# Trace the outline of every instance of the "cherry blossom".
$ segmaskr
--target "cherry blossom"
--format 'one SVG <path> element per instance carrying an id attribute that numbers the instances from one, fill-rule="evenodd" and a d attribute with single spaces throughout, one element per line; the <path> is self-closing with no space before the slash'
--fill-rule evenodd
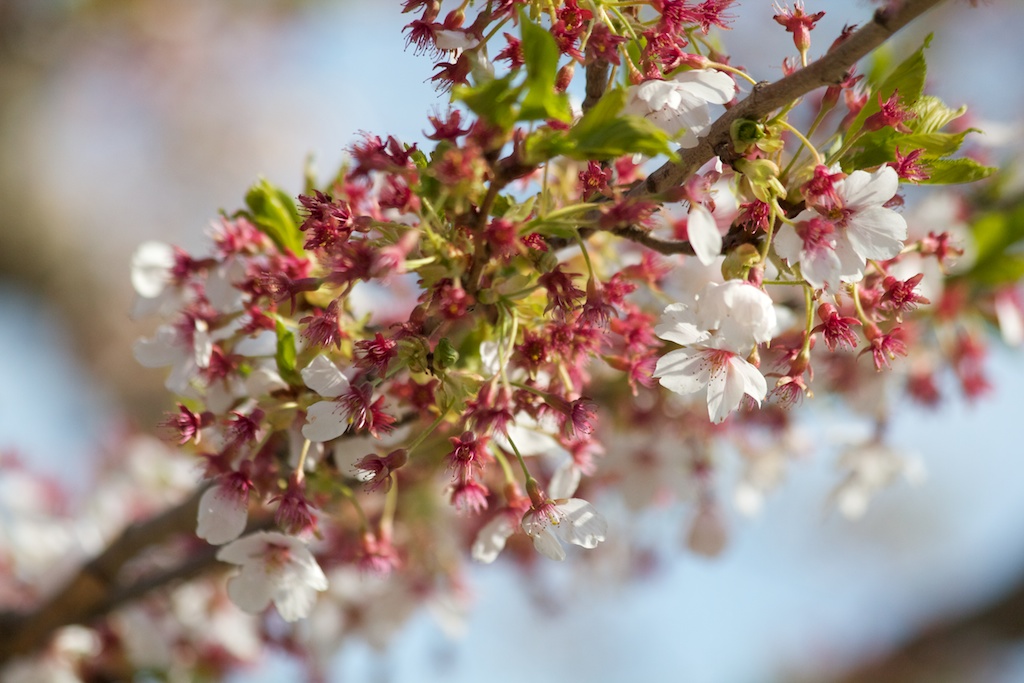
<path id="1" fill-rule="evenodd" d="M 594 548 L 607 537 L 607 521 L 588 501 L 578 498 L 570 498 L 579 482 L 579 476 L 565 476 L 552 480 L 549 490 L 549 496 L 543 496 L 532 479 L 527 483 L 532 504 L 520 520 L 521 527 L 533 540 L 535 549 L 543 555 L 558 561 L 564 560 L 566 556 L 562 543 L 570 543 L 586 548 Z"/>
<path id="2" fill-rule="evenodd" d="M 823 207 L 805 210 L 795 217 L 792 225 L 784 225 L 775 237 L 774 245 L 777 253 L 791 265 L 799 264 L 803 278 L 814 288 L 836 290 L 841 282 L 858 282 L 863 278 L 866 260 L 888 260 L 899 254 L 907 237 L 907 222 L 901 215 L 884 205 L 896 195 L 900 178 L 892 167 L 884 166 L 872 173 L 858 170 L 836 182 L 833 187 L 837 205 L 827 210 Z"/>
<path id="3" fill-rule="evenodd" d="M 646 118 L 675 138 L 681 134 L 677 141 L 684 149 L 697 146 L 698 138 L 712 122 L 708 104 L 724 104 L 732 100 L 736 92 L 736 85 L 732 78 L 724 73 L 712 70 L 693 70 L 680 72 L 668 80 L 652 79 L 629 88 L 623 113 Z"/>
<path id="4" fill-rule="evenodd" d="M 218 560 L 240 566 L 240 570 L 229 580 L 227 590 L 232 602 L 246 612 L 259 614 L 272 602 L 285 621 L 294 621 L 308 615 L 314 603 L 316 592 L 327 590 L 328 584 L 326 576 L 305 544 L 297 538 L 277 532 L 262 531 L 238 539 L 221 548 L 216 555 Z"/>
<path id="5" fill-rule="evenodd" d="M 687 395 L 706 390 L 709 416 L 712 422 L 719 423 L 738 407 L 745 394 L 760 403 L 767 395 L 767 382 L 758 369 L 744 358 L 756 344 L 770 340 L 776 324 L 775 312 L 770 297 L 761 290 L 736 279 L 722 284 L 708 283 L 693 305 L 679 303 L 668 306 L 663 313 L 662 322 L 655 330 L 660 338 L 680 344 L 682 348 L 670 352 L 658 360 L 654 374 L 663 386 L 676 393 Z"/>

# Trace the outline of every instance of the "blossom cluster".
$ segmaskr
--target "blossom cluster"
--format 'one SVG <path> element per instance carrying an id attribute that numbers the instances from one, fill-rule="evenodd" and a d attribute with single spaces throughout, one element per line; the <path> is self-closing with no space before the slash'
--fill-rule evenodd
<path id="1" fill-rule="evenodd" d="M 423 598 L 459 594 L 461 557 L 489 563 L 505 553 L 523 564 L 598 547 L 616 533 L 600 510 L 616 494 L 632 509 L 682 499 L 694 509 L 683 537 L 694 552 L 716 555 L 726 542 L 721 461 L 738 454 L 744 467 L 732 497 L 739 511 L 755 514 L 802 446 L 804 430 L 793 407 L 814 393 L 833 394 L 876 426 L 872 439 L 848 448 L 833 498 L 842 513 L 858 517 L 878 490 L 901 474 L 916 480 L 917 467 L 883 442 L 884 428 L 904 398 L 931 405 L 940 400 L 939 374 L 950 370 L 968 397 L 984 393 L 984 326 L 996 322 L 1009 341 L 1023 330 L 1015 278 L 981 277 L 982 264 L 1010 255 L 978 250 L 966 228 L 979 209 L 953 192 L 905 201 L 905 187 L 967 182 L 991 171 L 969 157 L 949 159 L 965 140 L 957 111 L 925 93 L 922 51 L 874 81 L 853 74 L 808 101 L 733 124 L 717 155 L 680 183 L 658 187 L 651 164 L 669 168 L 711 134 L 714 120 L 743 97 L 754 77 L 733 66 L 708 35 L 731 22 L 731 0 L 598 3 L 490 0 L 469 20 L 465 3 L 443 15 L 441 0 L 406 0 L 408 46 L 439 59 L 433 79 L 453 104 L 431 117 L 425 144 L 364 133 L 335 177 L 294 196 L 262 180 L 250 189 L 243 208 L 216 221 L 210 253 L 194 255 L 160 243 L 144 243 L 132 263 L 138 316 L 158 315 L 162 324 L 134 348 L 142 366 L 169 368 L 165 385 L 180 401 L 164 425 L 175 442 L 196 454 L 208 487 L 200 500 L 196 531 L 233 570 L 226 593 L 241 610 L 261 615 L 272 603 L 284 621 L 311 618 L 306 646 L 316 649 L 345 630 L 324 625 L 322 607 L 358 579 L 394 580 Z M 807 66 L 816 14 L 780 8 L 775 20 L 791 34 L 800 59 L 783 65 L 787 75 Z"/>
<path id="2" fill-rule="evenodd" d="M 462 516 L 482 520 L 470 554 L 483 562 L 494 561 L 512 536 L 529 536 L 540 555 L 566 558 L 562 542 L 592 549 L 607 537 L 609 525 L 587 497 L 602 495 L 614 477 L 601 468 L 607 439 L 641 425 L 667 441 L 678 431 L 695 452 L 689 477 L 702 483 L 701 506 L 710 502 L 717 442 L 764 430 L 781 440 L 795 427 L 787 408 L 819 389 L 862 399 L 873 374 L 896 367 L 926 326 L 944 327 L 943 296 L 965 239 L 956 223 L 909 225 L 899 185 L 927 181 L 926 162 L 940 169 L 946 153 L 924 148 L 903 154 L 899 136 L 925 131 L 940 137 L 957 114 L 931 97 L 875 84 L 876 107 L 854 77 L 840 86 L 848 113 L 834 122 L 838 151 L 826 157 L 781 117 L 733 125 L 730 159 L 716 159 L 672 192 L 642 197 L 634 189 L 645 159 L 694 148 L 713 122 L 712 107 L 730 104 L 750 78 L 708 47 L 707 31 L 728 25 L 730 3 L 660 2 L 657 22 L 569 0 L 539 17 L 523 3 L 487 3 L 470 24 L 460 8 L 441 18 L 439 2 L 406 2 L 405 11 L 422 13 L 406 27 L 410 46 L 443 59 L 434 78 L 459 105 L 431 118 L 430 149 L 368 134 L 350 148 L 350 161 L 326 187 L 310 187 L 296 199 L 263 180 L 248 192 L 245 208 L 214 226 L 212 253 L 197 257 L 155 242 L 140 246 L 132 271 L 141 313 L 160 313 L 168 321 L 134 350 L 142 365 L 171 367 L 166 386 L 182 399 L 168 426 L 200 455 L 210 487 L 201 501 L 197 532 L 239 569 L 227 592 L 241 608 L 258 614 L 271 602 L 288 621 L 309 615 L 332 567 L 349 565 L 386 575 L 416 561 L 412 527 Z M 580 116 L 568 95 L 576 66 L 611 72 L 609 89 Z M 805 58 L 814 19 L 780 10 L 778 17 Z M 938 349 L 923 355 L 948 358 L 972 394 L 981 390 L 978 366 Z M 517 25 L 492 61 L 509 65 L 503 74 L 489 61 L 486 36 Z M 244 535 L 254 510 L 273 512 L 275 530 Z M 911 391 L 924 400 L 930 367 L 916 364 Z M 838 104 L 831 89 L 818 104 L 820 119 Z M 977 336 L 960 330 L 959 343 L 978 345 Z"/>

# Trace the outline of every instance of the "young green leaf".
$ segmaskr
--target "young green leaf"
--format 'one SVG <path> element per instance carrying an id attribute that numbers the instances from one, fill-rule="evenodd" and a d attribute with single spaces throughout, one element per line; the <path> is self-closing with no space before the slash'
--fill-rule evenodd
<path id="1" fill-rule="evenodd" d="M 303 238 L 299 227 L 301 222 L 295 202 L 287 193 L 273 185 L 265 179 L 261 179 L 250 188 L 245 197 L 245 202 L 249 209 L 248 216 L 256 226 L 273 241 L 280 250 L 289 251 L 294 254 L 301 254 L 303 250 Z"/>

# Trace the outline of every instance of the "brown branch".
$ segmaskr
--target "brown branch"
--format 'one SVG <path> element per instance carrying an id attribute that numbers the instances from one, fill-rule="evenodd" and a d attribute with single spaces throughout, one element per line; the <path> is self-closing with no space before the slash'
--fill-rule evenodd
<path id="1" fill-rule="evenodd" d="M 629 190 L 625 196 L 634 199 L 663 193 L 681 185 L 707 162 L 716 156 L 730 162 L 734 157 L 730 148 L 732 123 L 740 119 L 757 120 L 816 89 L 841 83 L 854 64 L 883 43 L 899 30 L 944 0 L 894 0 L 888 7 L 877 10 L 871 22 L 856 32 L 821 58 L 775 83 L 759 82 L 749 96 L 728 110 L 716 120 L 694 148 L 681 150 L 679 162 L 667 162 Z M 636 226 L 614 229 L 612 233 L 666 255 L 677 254 L 694 255 L 693 249 L 687 241 L 667 240 L 651 236 L 646 230 Z M 588 93 L 590 84 L 590 73 L 588 69 Z"/>
<path id="2" fill-rule="evenodd" d="M 980 680 L 979 672 L 1009 647 L 1017 647 L 1024 638 L 1024 576 L 1020 576 L 1015 584 L 1004 593 L 991 601 L 966 612 L 929 625 L 890 652 L 865 663 L 834 679 L 834 683 L 923 683 L 940 680 Z"/>
<path id="3" fill-rule="evenodd" d="M 873 20 L 818 60 L 774 83 L 761 82 L 755 85 L 750 95 L 730 109 L 714 123 L 694 148 L 682 150 L 680 162 L 668 162 L 651 174 L 627 194 L 631 197 L 660 193 L 680 185 L 708 161 L 717 155 L 727 161 L 731 158 L 730 145 L 730 130 L 733 122 L 739 119 L 757 120 L 820 87 L 840 84 L 848 71 L 855 63 L 886 41 L 896 32 L 944 0 L 892 0 L 887 6 L 876 11 Z"/>
<path id="4" fill-rule="evenodd" d="M 755 85 L 750 95 L 729 109 L 711 125 L 706 135 L 700 138 L 696 147 L 680 150 L 679 162 L 667 162 L 629 190 L 625 197 L 633 199 L 659 195 L 681 185 L 707 162 L 717 156 L 728 162 L 736 156 L 731 151 L 731 125 L 738 119 L 757 120 L 818 88 L 840 84 L 854 64 L 883 43 L 899 30 L 945 0 L 892 0 L 887 7 L 877 10 L 870 22 L 822 57 L 807 66 L 773 83 L 763 81 Z M 612 234 L 645 246 L 665 255 L 678 254 L 694 255 L 693 249 L 687 241 L 667 240 L 651 236 L 646 230 L 637 226 L 613 229 Z M 556 249 L 568 244 L 568 240 L 548 239 L 549 246 Z M 595 228 L 583 228 L 581 234 L 594 234 Z"/>
<path id="5" fill-rule="evenodd" d="M 193 530 L 197 519 L 198 504 L 205 487 L 200 487 L 184 501 L 148 520 L 130 526 L 99 555 L 81 567 L 77 574 L 53 596 L 31 613 L 4 618 L 2 625 L 9 633 L 0 639 L 0 665 L 13 656 L 29 652 L 43 645 L 55 630 L 65 625 L 85 622 L 103 612 L 102 608 L 119 589 L 116 578 L 123 566 L 146 548 L 163 542 L 180 533 Z"/>
<path id="6" fill-rule="evenodd" d="M 105 615 L 125 604 L 171 584 L 196 578 L 218 566 L 216 556 L 219 546 L 202 546 L 176 565 L 151 573 L 126 584 L 118 582 L 118 575 L 126 563 L 138 557 L 143 550 L 186 533 L 194 534 L 199 501 L 207 486 L 202 484 L 186 500 L 148 520 L 130 526 L 98 556 L 84 565 L 64 587 L 34 611 L 26 614 L 0 614 L 0 667 L 12 657 L 29 653 L 44 646 L 55 631 L 66 625 L 87 623 Z M 273 525 L 273 515 L 263 512 L 251 515 L 244 534 L 266 529 Z"/>
<path id="7" fill-rule="evenodd" d="M 594 107 L 604 94 L 607 88 L 608 83 L 610 66 L 608 60 L 597 58 L 585 66 L 586 77 L 585 98 L 581 106 L 582 111 L 585 113 Z"/>

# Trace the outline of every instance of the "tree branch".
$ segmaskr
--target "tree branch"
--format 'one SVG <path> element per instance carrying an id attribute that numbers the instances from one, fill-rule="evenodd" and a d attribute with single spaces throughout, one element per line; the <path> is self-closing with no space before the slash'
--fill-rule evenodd
<path id="1" fill-rule="evenodd" d="M 629 190 L 625 197 L 634 198 L 660 194 L 681 185 L 708 161 L 717 156 L 729 162 L 735 156 L 731 151 L 731 127 L 734 121 L 741 119 L 757 120 L 818 88 L 840 84 L 854 64 L 883 43 L 899 30 L 944 0 L 892 0 L 887 7 L 876 10 L 871 22 L 813 63 L 773 83 L 763 81 L 755 85 L 750 95 L 727 111 L 716 120 L 694 148 L 681 150 L 679 162 L 667 162 Z M 687 241 L 667 240 L 653 237 L 640 227 L 631 226 L 611 231 L 617 236 L 636 242 L 663 254 L 694 254 L 693 250 Z"/>
<path id="2" fill-rule="evenodd" d="M 597 58 L 585 66 L 586 77 L 585 98 L 581 106 L 582 111 L 585 113 L 594 107 L 605 93 L 608 83 L 610 65 L 607 60 Z"/>
<path id="3" fill-rule="evenodd" d="M 145 521 L 131 525 L 99 555 L 81 567 L 77 574 L 58 592 L 32 612 L 22 615 L 6 616 L 0 624 L 7 633 L 0 640 L 0 665 L 13 656 L 27 653 L 45 644 L 52 633 L 62 626 L 88 621 L 122 603 L 116 596 L 125 590 L 118 585 L 117 577 L 124 565 L 146 548 L 163 542 L 178 534 L 193 531 L 196 523 L 199 500 L 206 487 L 202 486 L 179 504 Z"/>
<path id="4" fill-rule="evenodd" d="M 732 156 L 729 150 L 730 130 L 733 122 L 739 119 L 759 119 L 818 88 L 841 83 L 847 72 L 854 64 L 888 39 L 896 32 L 944 0 L 892 0 L 887 6 L 876 11 L 872 21 L 813 63 L 774 83 L 761 82 L 755 85 L 750 95 L 729 110 L 715 122 L 694 148 L 681 151 L 681 160 L 677 163 L 666 163 L 628 193 L 632 197 L 648 194 L 657 194 L 680 185 L 715 155 L 727 160 Z"/>
<path id="5" fill-rule="evenodd" d="M 1024 637 L 1024 574 L 1005 593 L 974 609 L 929 625 L 888 653 L 866 662 L 834 679 L 834 683 L 922 683 L 940 680 L 979 680 L 979 672 L 986 663 L 991 664 L 1000 650 L 1013 646 L 1017 648 Z"/>

